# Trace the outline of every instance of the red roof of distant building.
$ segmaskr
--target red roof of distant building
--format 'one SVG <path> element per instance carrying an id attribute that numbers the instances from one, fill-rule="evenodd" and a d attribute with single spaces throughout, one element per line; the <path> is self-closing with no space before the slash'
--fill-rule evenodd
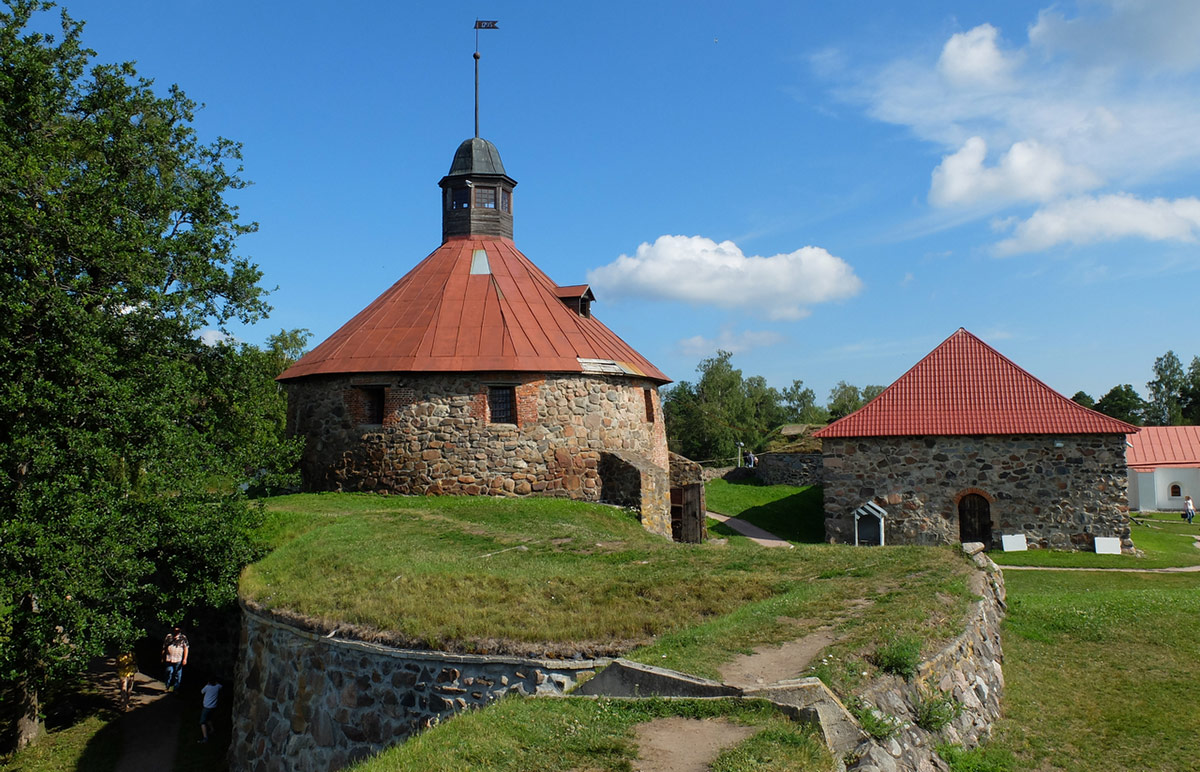
<path id="1" fill-rule="evenodd" d="M 867 405 L 814 433 L 814 437 L 927 436 L 1033 434 L 1124 434 L 1137 432 L 1139 428 L 1084 407 L 1060 395 L 962 327 Z"/>
<path id="2" fill-rule="evenodd" d="M 1172 426 L 1168 427 L 1145 427 L 1139 432 L 1129 438 L 1131 446 L 1127 448 L 1126 455 L 1127 465 L 1139 471 L 1150 471 L 1155 468 L 1166 467 L 1200 467 L 1200 426 Z"/>
<path id="3" fill-rule="evenodd" d="M 377 372 L 622 372 L 665 383 L 671 380 L 594 317 L 578 315 L 560 300 L 560 288 L 504 237 L 477 236 L 449 239 L 351 320 L 279 376 L 280 381 L 320 374 Z M 587 286 L 570 287 L 570 296 L 580 297 Z"/>

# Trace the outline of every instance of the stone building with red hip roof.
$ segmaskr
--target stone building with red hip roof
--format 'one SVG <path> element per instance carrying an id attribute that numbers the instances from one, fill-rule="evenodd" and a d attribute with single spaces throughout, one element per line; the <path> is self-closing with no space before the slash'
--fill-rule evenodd
<path id="1" fill-rule="evenodd" d="M 1081 406 L 1062 396 L 961 327 L 866 406 L 814 433 L 823 442 L 823 476 L 827 540 L 836 543 L 936 544 L 975 542 L 998 547 L 1002 536 L 1023 534 L 1031 546 L 1091 551 L 1096 537 L 1119 537 L 1123 551 L 1132 551 L 1126 491 L 1125 438 L 1139 428 Z M 882 533 L 876 515 L 882 509 Z"/>
<path id="2" fill-rule="evenodd" d="M 587 285 L 559 286 L 522 254 L 513 243 L 513 180 L 506 173 L 495 145 L 477 136 L 460 144 L 448 174 L 442 180 L 443 243 L 372 303 L 278 377 L 288 392 L 288 431 L 307 439 L 301 465 L 306 490 L 370 491 L 415 494 L 544 495 L 613 503 L 638 508 L 646 529 L 668 536 L 672 533 L 670 489 L 696 485 L 680 472 L 673 486 L 658 388 L 670 379 L 590 313 L 594 295 Z"/>

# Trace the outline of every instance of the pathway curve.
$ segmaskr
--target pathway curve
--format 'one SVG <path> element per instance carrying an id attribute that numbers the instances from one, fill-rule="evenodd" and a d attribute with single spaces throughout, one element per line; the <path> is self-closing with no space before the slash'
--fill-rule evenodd
<path id="1" fill-rule="evenodd" d="M 180 722 L 181 696 L 167 693 L 163 682 L 140 672 L 135 675 L 135 683 L 129 709 L 119 720 L 122 736 L 122 750 L 115 767 L 115 772 L 166 772 L 174 768 Z M 98 686 L 115 701 L 117 694 L 115 662 L 110 658 L 103 663 L 103 670 L 96 674 Z"/>
<path id="2" fill-rule="evenodd" d="M 766 547 L 779 547 L 794 548 L 793 544 L 749 522 L 736 517 L 731 517 L 710 511 L 706 511 L 707 516 L 724 524 L 741 534 L 748 537 L 752 541 Z"/>

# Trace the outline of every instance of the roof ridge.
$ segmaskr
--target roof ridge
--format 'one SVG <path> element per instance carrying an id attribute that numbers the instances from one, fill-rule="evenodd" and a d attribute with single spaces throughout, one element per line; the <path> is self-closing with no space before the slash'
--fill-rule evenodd
<path id="1" fill-rule="evenodd" d="M 974 334 L 960 327 L 863 407 L 815 432 L 816 437 L 989 434 L 1124 433 L 1136 432 L 1138 428 L 1072 402 Z"/>

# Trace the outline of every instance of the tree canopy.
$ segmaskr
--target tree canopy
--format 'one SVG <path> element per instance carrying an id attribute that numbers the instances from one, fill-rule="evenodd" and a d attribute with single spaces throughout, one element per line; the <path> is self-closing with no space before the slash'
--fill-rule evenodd
<path id="1" fill-rule="evenodd" d="M 1095 407 L 1097 411 L 1126 422 L 1136 425 L 1142 425 L 1144 416 L 1145 402 L 1130 384 L 1122 384 L 1114 387 L 1096 402 Z"/>
<path id="2" fill-rule="evenodd" d="M 223 138 L 203 144 L 192 127 L 194 105 L 176 85 L 161 95 L 127 63 L 91 65 L 94 53 L 81 45 L 82 24 L 61 13 L 61 35 L 39 34 L 30 22 L 53 4 L 28 0 L 6 0 L 0 15 L 0 455 L 0 689 L 17 697 L 19 743 L 38 732 L 38 692 L 113 646 L 128 646 L 150 622 L 172 623 L 198 604 L 219 605 L 234 598 L 238 570 L 256 553 L 249 533 L 258 516 L 236 484 L 263 463 L 255 455 L 274 443 L 277 469 L 287 468 L 288 449 L 267 437 L 279 400 L 244 367 L 250 361 L 267 374 L 294 338 L 263 354 L 242 346 L 206 347 L 197 336 L 202 327 L 257 321 L 268 311 L 257 267 L 234 252 L 237 239 L 257 226 L 242 221 L 227 195 L 242 188 L 239 145 Z"/>

